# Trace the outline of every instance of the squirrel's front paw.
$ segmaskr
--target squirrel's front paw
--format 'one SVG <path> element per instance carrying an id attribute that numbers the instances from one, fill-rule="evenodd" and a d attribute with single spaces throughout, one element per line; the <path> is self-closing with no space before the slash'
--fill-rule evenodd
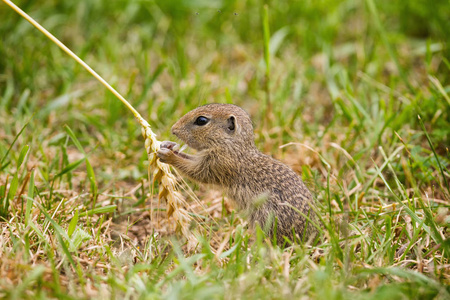
<path id="1" fill-rule="evenodd" d="M 166 163 L 171 163 L 172 159 L 175 155 L 173 151 L 170 149 L 161 147 L 156 153 L 161 162 Z"/>

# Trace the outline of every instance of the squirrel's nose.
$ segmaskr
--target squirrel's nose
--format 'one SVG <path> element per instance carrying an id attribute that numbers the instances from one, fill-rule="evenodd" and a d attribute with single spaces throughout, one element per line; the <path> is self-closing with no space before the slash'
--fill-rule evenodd
<path id="1" fill-rule="evenodd" d="M 179 120 L 172 126 L 171 131 L 171 133 L 179 138 L 180 138 L 180 135 L 183 135 L 185 131 L 184 127 L 185 127 L 184 123 L 186 123 L 183 119 L 183 118 Z"/>
<path id="2" fill-rule="evenodd" d="M 171 133 L 176 136 L 178 136 L 178 127 L 176 122 L 172 127 L 171 129 Z"/>

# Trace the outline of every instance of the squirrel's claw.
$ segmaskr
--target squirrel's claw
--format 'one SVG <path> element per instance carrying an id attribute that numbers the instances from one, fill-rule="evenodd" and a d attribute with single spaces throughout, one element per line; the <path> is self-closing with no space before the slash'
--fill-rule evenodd
<path id="1" fill-rule="evenodd" d="M 161 147 L 157 152 L 156 154 L 158 158 L 159 158 L 161 162 L 166 163 L 170 163 L 170 158 L 174 155 L 175 155 L 173 151 L 171 149 L 167 148 L 165 148 Z"/>
<path id="2" fill-rule="evenodd" d="M 160 146 L 161 150 L 163 148 L 169 149 L 174 151 L 178 150 L 180 146 L 176 143 L 171 141 L 163 141 Z"/>

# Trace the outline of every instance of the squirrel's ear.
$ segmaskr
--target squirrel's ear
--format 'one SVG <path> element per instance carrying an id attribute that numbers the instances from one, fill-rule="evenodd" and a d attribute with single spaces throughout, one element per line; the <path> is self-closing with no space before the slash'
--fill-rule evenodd
<path id="1" fill-rule="evenodd" d="M 235 115 L 234 117 L 233 115 L 229 117 L 227 121 L 228 125 L 227 123 L 227 128 L 230 132 L 234 132 L 236 128 L 236 120 Z"/>

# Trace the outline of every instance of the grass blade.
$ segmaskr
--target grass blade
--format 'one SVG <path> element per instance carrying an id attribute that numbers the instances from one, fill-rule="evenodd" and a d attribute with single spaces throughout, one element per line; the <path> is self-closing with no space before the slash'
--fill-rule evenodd
<path id="1" fill-rule="evenodd" d="M 3 157 L 0 162 L 0 169 L 2 169 L 3 164 L 5 160 L 12 148 L 16 142 L 18 138 L 23 132 L 30 122 L 32 118 L 32 116 L 25 124 L 21 129 L 17 135 L 15 137 L 12 143 Z"/>
<path id="2" fill-rule="evenodd" d="M 28 225 L 29 224 L 30 216 L 33 204 L 34 194 L 34 187 L 35 189 L 34 182 L 34 168 L 31 172 L 28 191 L 28 195 L 26 203 L 25 223 L 25 225 Z"/>
<path id="3" fill-rule="evenodd" d="M 75 169 L 85 161 L 85 158 L 82 158 L 72 163 L 67 166 L 59 173 L 54 177 L 57 178 L 64 175 L 65 174 L 74 170 Z"/>
<path id="4" fill-rule="evenodd" d="M 68 236 L 71 237 L 76 228 L 78 221 L 79 214 L 77 209 L 75 212 L 75 214 L 69 224 L 68 231 Z"/>
<path id="5" fill-rule="evenodd" d="M 450 193 L 450 187 L 446 177 L 444 173 L 443 168 L 440 162 L 438 155 L 437 155 L 434 147 L 430 137 L 429 136 L 424 125 L 420 116 L 419 114 L 418 117 L 419 123 L 426 137 L 432 151 L 436 160 L 440 171 L 444 182 L 448 192 Z"/>
<path id="6" fill-rule="evenodd" d="M 21 166 L 24 160 L 26 155 L 27 155 L 29 148 L 30 148 L 29 145 L 25 145 L 22 149 L 19 155 L 19 156 L 17 164 L 17 168 L 18 170 Z"/>
<path id="7" fill-rule="evenodd" d="M 95 208 L 88 211 L 83 212 L 79 214 L 80 217 L 87 216 L 91 216 L 95 214 L 110 213 L 114 212 L 116 210 L 117 206 L 118 205 L 106 205 L 106 206 Z"/>
<path id="8" fill-rule="evenodd" d="M 264 85 L 266 97 L 266 124 L 268 125 L 272 117 L 272 107 L 270 95 L 270 38 L 269 15 L 269 9 L 266 3 L 263 8 L 263 20 L 262 18 L 263 25 L 264 47 L 265 74 L 265 83 Z"/>
<path id="9" fill-rule="evenodd" d="M 94 198 L 96 198 L 98 189 L 96 181 L 96 179 L 94 171 L 87 157 L 87 155 L 77 138 L 73 131 L 71 130 L 69 126 L 65 125 L 64 127 L 66 131 L 80 152 L 84 154 L 85 158 L 87 172 L 90 183 L 91 192 Z M 94 205 L 95 207 L 95 203 L 94 201 Z"/>

